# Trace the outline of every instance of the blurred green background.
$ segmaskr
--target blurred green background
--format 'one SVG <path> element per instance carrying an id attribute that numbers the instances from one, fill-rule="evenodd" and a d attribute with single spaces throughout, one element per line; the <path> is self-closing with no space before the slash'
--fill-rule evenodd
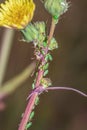
<path id="1" fill-rule="evenodd" d="M 76 88 L 86 93 L 87 93 L 87 0 L 71 0 L 70 6 L 68 11 L 63 15 L 61 16 L 58 24 L 55 31 L 55 36 L 58 42 L 59 46 L 59 48 L 53 52 L 52 53 L 53 57 L 53 61 L 50 64 L 49 72 L 49 76 L 53 82 L 53 86 L 64 86 Z M 57 90 L 59 91 L 52 91 L 48 93 L 45 93 L 40 96 L 40 102 L 38 106 L 36 107 L 35 112 L 35 116 L 33 120 L 32 119 L 33 125 L 30 129 L 31 130 L 87 130 L 87 98 L 85 98 L 76 93 L 67 91 L 61 91 Z M 17 130 L 19 124 L 21 119 L 21 115 L 24 111 L 27 103 L 26 99 L 28 95 L 31 91 L 31 85 L 33 80 L 33 76 L 25 82 L 12 94 L 5 99 L 6 107 L 5 111 L 0 112 L 0 130 Z M 9 59 L 5 75 L 4 83 L 10 79 L 18 74 L 25 68 L 33 61 L 32 59 L 34 56 L 33 51 L 34 53 L 33 45 L 31 44 L 25 43 L 21 41 L 22 37 L 21 33 L 19 31 L 15 31 L 13 42 Z M 33 21 L 43 21 L 43 20 L 47 23 L 48 27 L 48 31 L 49 30 L 51 19 L 50 15 L 44 10 L 43 6 L 40 1 L 41 0 L 35 0 L 36 6 L 36 11 L 34 16 Z M 2 40 L 4 36 L 5 30 L 5 28 L 0 28 L 0 52 L 1 50 L 2 44 Z"/>

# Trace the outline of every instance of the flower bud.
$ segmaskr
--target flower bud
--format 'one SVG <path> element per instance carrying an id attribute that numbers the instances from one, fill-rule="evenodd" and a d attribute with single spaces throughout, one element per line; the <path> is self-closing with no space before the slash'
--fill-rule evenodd
<path id="1" fill-rule="evenodd" d="M 36 45 L 42 43 L 45 39 L 46 35 L 45 34 L 45 23 L 43 22 L 37 22 L 33 24 L 31 22 L 25 29 L 21 30 L 24 36 L 24 40 L 28 42 L 34 42 L 35 44 Z"/>
<path id="2" fill-rule="evenodd" d="M 36 30 L 37 29 L 39 33 L 38 36 L 38 40 L 39 46 L 41 46 L 46 37 L 46 32 L 45 31 L 46 27 L 44 22 L 36 22 L 35 25 Z"/>
<path id="3" fill-rule="evenodd" d="M 21 30 L 24 36 L 24 40 L 27 42 L 32 42 L 36 40 L 37 40 L 38 36 L 38 31 L 33 24 L 30 23 L 27 27 L 26 25 L 26 28 L 22 30 Z"/>
<path id="4" fill-rule="evenodd" d="M 68 7 L 68 2 L 67 4 L 66 0 L 43 0 L 44 5 L 46 9 L 51 15 L 57 19 L 58 19 L 58 17 L 67 11 Z"/>

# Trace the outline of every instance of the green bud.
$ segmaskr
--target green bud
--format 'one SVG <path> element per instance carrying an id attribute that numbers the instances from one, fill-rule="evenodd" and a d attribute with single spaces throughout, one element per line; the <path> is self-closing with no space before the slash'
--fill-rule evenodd
<path id="1" fill-rule="evenodd" d="M 52 38 L 48 48 L 49 50 L 53 50 L 58 48 L 58 44 L 56 40 L 54 39 L 56 38 Z"/>
<path id="2" fill-rule="evenodd" d="M 45 24 L 44 22 L 37 22 L 35 23 L 34 24 L 36 28 L 39 32 L 39 33 L 43 33 L 45 36 L 45 27 L 46 29 Z"/>
<path id="3" fill-rule="evenodd" d="M 60 15 L 61 15 L 67 11 L 68 9 L 68 2 L 67 4 L 66 0 L 43 0 L 44 4 L 45 7 L 48 12 L 56 19 L 58 19 Z"/>
<path id="4" fill-rule="evenodd" d="M 22 32 L 24 36 L 24 40 L 27 42 L 35 42 L 35 44 L 36 46 L 38 42 L 39 44 L 42 43 L 44 42 L 42 41 L 44 41 L 46 36 L 45 31 L 45 23 L 43 22 L 37 22 L 33 24 L 32 23 L 28 23 L 30 24 L 25 28 L 22 30 L 20 31 Z"/>
<path id="5" fill-rule="evenodd" d="M 36 22 L 35 25 L 36 30 L 37 29 L 39 33 L 38 38 L 38 44 L 39 42 L 38 46 L 40 47 L 44 46 L 42 44 L 46 37 L 46 35 L 45 31 L 46 27 L 44 22 Z"/>
<path id="6" fill-rule="evenodd" d="M 28 42 L 30 42 L 37 41 L 38 37 L 38 33 L 40 33 L 38 31 L 32 23 L 30 23 L 27 27 L 22 30 L 21 30 L 24 36 L 24 40 Z"/>

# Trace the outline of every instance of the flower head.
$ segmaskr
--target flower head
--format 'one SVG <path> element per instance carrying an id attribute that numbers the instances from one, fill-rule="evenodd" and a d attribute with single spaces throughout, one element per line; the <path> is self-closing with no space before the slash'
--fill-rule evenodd
<path id="1" fill-rule="evenodd" d="M 32 19 L 34 12 L 35 8 L 35 4 L 34 4 L 33 0 L 6 0 L 5 3 L 1 3 L 0 6 L 0 26 L 2 26 L 10 28 L 23 29 Z"/>
<path id="2" fill-rule="evenodd" d="M 52 16 L 56 18 L 57 16 L 57 18 L 68 10 L 68 2 L 65 0 L 42 0 L 46 9 Z"/>
<path id="3" fill-rule="evenodd" d="M 46 32 L 44 31 L 46 31 L 46 27 L 44 22 L 36 22 L 32 24 L 31 22 L 28 26 L 25 26 L 27 27 L 21 30 L 24 36 L 24 41 L 29 42 L 34 42 L 35 47 L 38 43 L 39 48 L 40 47 L 41 47 L 44 40 L 45 40 L 46 36 Z"/>

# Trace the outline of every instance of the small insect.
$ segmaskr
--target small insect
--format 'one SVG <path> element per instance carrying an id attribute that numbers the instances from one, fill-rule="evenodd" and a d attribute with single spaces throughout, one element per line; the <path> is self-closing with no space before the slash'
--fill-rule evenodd
<path id="1" fill-rule="evenodd" d="M 50 78 L 42 78 L 40 84 L 41 82 L 41 84 L 44 88 L 48 88 L 47 87 L 52 85 L 52 80 L 51 82 Z"/>
<path id="2" fill-rule="evenodd" d="M 26 126 L 25 130 L 26 128 L 26 130 L 31 127 L 32 123 L 33 122 L 29 122 Z"/>

